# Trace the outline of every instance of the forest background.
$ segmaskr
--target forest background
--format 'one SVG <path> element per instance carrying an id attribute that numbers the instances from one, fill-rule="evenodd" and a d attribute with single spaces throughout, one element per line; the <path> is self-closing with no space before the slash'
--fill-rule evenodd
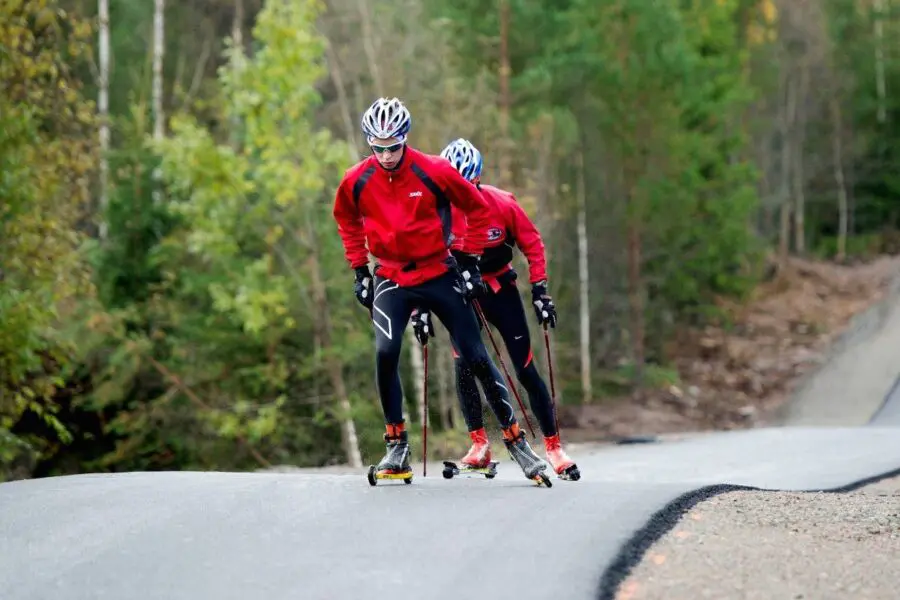
<path id="1" fill-rule="evenodd" d="M 486 181 L 513 191 L 545 236 L 550 286 L 561 316 L 552 338 L 554 379 L 564 430 L 590 440 L 609 430 L 590 423 L 590 414 L 616 415 L 623 405 L 696 415 L 685 422 L 726 428 L 748 422 L 767 387 L 784 385 L 784 339 L 823 339 L 876 293 L 885 272 L 865 269 L 874 257 L 897 254 L 900 183 L 892 140 L 900 134 L 900 20 L 891 0 L 454 0 L 139 0 L 0 0 L 0 480 L 81 472 L 176 469 L 250 469 L 277 465 L 360 465 L 381 455 L 383 426 L 374 381 L 372 332 L 366 311 L 357 304 L 331 212 L 335 188 L 345 169 L 368 153 L 358 126 L 361 113 L 378 96 L 399 96 L 413 112 L 412 145 L 434 154 L 455 137 L 467 137 L 484 152 Z M 402 367 L 409 421 L 430 420 L 429 442 L 445 453 L 459 451 L 467 439 L 457 406 L 447 334 L 441 329 L 431 351 L 428 415 L 423 414 L 421 350 L 410 335 Z M 789 275 L 828 284 L 768 333 L 769 349 L 741 320 L 751 303 L 775 296 L 763 312 L 777 315 Z M 725 335 L 742 336 L 779 368 L 773 384 L 761 362 L 735 361 Z M 543 334 L 531 319 L 536 359 L 547 374 Z M 842 289 L 829 298 L 828 276 L 840 272 Z M 716 393 L 690 383 L 726 381 Z M 841 296 L 853 297 L 852 310 L 837 308 Z"/>

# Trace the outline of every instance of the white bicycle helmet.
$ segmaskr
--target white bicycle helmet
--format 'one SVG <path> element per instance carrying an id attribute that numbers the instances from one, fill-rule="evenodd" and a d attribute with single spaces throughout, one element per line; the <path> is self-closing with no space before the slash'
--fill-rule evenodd
<path id="1" fill-rule="evenodd" d="M 467 140 L 459 138 L 446 146 L 442 151 L 440 155 L 452 164 L 466 180 L 472 182 L 481 175 L 483 164 L 483 160 L 481 154 L 477 148 Z"/>
<path id="2" fill-rule="evenodd" d="M 361 121 L 362 132 L 366 135 L 369 144 L 376 138 L 381 139 L 396 138 L 399 142 L 404 142 L 411 127 L 411 116 L 408 110 L 398 98 L 378 98 L 365 112 Z"/>

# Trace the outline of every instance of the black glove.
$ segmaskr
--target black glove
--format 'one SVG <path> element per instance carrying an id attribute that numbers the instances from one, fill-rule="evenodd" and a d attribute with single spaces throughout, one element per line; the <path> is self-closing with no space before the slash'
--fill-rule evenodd
<path id="1" fill-rule="evenodd" d="M 374 294 L 374 281 L 367 266 L 360 266 L 355 269 L 355 279 L 354 292 L 359 302 L 366 308 L 371 309 L 373 304 Z"/>
<path id="2" fill-rule="evenodd" d="M 550 325 L 554 329 L 557 322 L 557 316 L 556 309 L 551 297 L 548 295 L 547 290 L 546 281 L 534 283 L 532 289 L 532 300 L 537 318 L 539 324 L 544 325 L 545 323 Z"/>
<path id="3" fill-rule="evenodd" d="M 429 311 L 417 308 L 413 310 L 410 321 L 412 325 L 415 336 L 422 346 L 427 345 L 429 337 L 435 337 L 434 329 L 431 322 L 431 316 Z"/>
<path id="4" fill-rule="evenodd" d="M 482 279 L 478 264 L 479 257 L 475 255 L 459 253 L 455 254 L 457 260 L 459 277 L 457 290 L 469 301 L 476 299 L 486 293 L 486 287 Z"/>

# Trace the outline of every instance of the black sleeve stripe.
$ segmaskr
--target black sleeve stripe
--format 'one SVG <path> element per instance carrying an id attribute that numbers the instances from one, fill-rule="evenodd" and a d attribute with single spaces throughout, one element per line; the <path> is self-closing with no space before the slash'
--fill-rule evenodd
<path id="1" fill-rule="evenodd" d="M 370 177 L 375 171 L 376 167 L 373 165 L 366 168 L 354 184 L 352 192 L 355 205 L 358 207 L 362 191 Z"/>
<path id="2" fill-rule="evenodd" d="M 437 206 L 440 209 L 449 205 L 449 200 L 444 192 L 424 170 L 415 163 L 411 163 L 411 168 L 414 173 L 437 199 Z"/>

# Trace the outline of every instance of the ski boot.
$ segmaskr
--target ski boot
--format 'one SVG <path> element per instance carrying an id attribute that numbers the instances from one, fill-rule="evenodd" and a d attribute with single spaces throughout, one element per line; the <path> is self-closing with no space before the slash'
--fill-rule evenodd
<path id="1" fill-rule="evenodd" d="M 410 452 L 407 432 L 403 429 L 403 425 L 386 425 L 387 431 L 384 436 L 387 450 L 385 455 L 377 465 L 370 465 L 368 472 L 368 482 L 374 487 L 379 479 L 402 479 L 405 484 L 412 484 L 413 473 L 409 463 Z"/>
<path id="2" fill-rule="evenodd" d="M 522 468 L 525 476 L 539 485 L 544 484 L 547 488 L 552 487 L 551 481 L 544 472 L 547 467 L 546 463 L 536 455 L 525 439 L 525 434 L 521 430 L 517 422 L 513 422 L 510 427 L 503 430 L 504 442 L 511 458 Z"/>
<path id="3" fill-rule="evenodd" d="M 560 479 L 567 480 L 576 481 L 580 479 L 580 472 L 576 464 L 570 458 L 563 449 L 560 440 L 558 433 L 552 436 L 544 436 L 545 451 L 547 460 Z"/>
<path id="4" fill-rule="evenodd" d="M 482 474 L 488 479 L 493 479 L 496 475 L 496 468 L 497 462 L 491 460 L 491 452 L 488 437 L 483 427 L 477 430 L 468 432 L 473 443 L 466 455 L 460 460 L 460 467 L 451 461 L 443 461 L 444 469 L 442 473 L 444 478 L 451 479 L 454 475 L 467 474 Z"/>

